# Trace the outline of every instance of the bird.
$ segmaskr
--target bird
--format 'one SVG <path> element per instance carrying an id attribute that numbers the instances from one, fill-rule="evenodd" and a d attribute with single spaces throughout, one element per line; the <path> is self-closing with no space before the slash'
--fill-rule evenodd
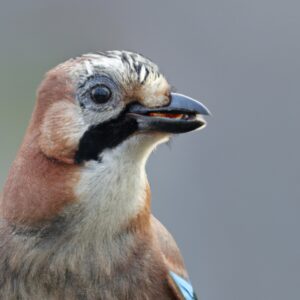
<path id="1" fill-rule="evenodd" d="M 177 134 L 202 129 L 206 126 L 205 116 L 211 114 L 204 104 L 190 97 L 172 91 L 172 87 L 154 62 L 142 55 L 128 51 L 109 51 L 88 53 L 67 60 L 47 72 L 38 89 L 33 113 L 23 141 L 8 174 L 0 200 L 0 298 L 13 300 L 70 299 L 102 300 L 119 299 L 137 300 L 150 299 L 196 299 L 196 294 L 189 279 L 182 256 L 171 234 L 151 213 L 151 193 L 145 169 L 146 162 L 154 149 Z"/>

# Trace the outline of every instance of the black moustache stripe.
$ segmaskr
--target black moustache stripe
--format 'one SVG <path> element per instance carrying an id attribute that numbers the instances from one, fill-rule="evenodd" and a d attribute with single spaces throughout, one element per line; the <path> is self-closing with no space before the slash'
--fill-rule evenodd
<path id="1" fill-rule="evenodd" d="M 85 161 L 94 160 L 99 161 L 99 156 L 103 150 L 108 149 L 114 148 L 128 138 L 132 134 L 137 131 L 138 127 L 137 121 L 132 118 L 128 118 L 126 114 L 122 114 L 122 115 L 115 119 L 99 124 L 95 126 L 91 126 L 84 134 L 80 140 L 79 147 L 75 155 L 75 162 L 79 164 Z"/>

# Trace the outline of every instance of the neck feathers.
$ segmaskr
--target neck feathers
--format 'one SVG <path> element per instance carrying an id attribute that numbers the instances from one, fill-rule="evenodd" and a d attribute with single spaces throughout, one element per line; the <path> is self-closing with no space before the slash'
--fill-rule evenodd
<path id="1" fill-rule="evenodd" d="M 83 165 L 67 164 L 46 157 L 41 151 L 37 144 L 38 134 L 29 130 L 18 155 L 11 169 L 6 183 L 1 201 L 1 208 L 0 212 L 3 218 L 17 226 L 42 227 L 49 224 L 60 216 L 67 220 L 75 219 L 82 228 L 82 232 L 90 232 L 94 230 L 99 233 L 108 236 L 118 233 L 126 228 L 147 228 L 150 215 L 150 190 L 145 171 L 145 157 L 128 153 L 132 150 L 125 142 L 121 149 L 114 149 L 104 154 L 101 162 L 93 161 L 87 162 Z"/>
<path id="2" fill-rule="evenodd" d="M 34 225 L 49 221 L 59 214 L 66 206 L 76 201 L 76 197 L 73 191 L 73 187 L 79 179 L 79 168 L 74 165 L 67 165 L 56 160 L 47 158 L 41 151 L 38 145 L 38 134 L 34 131 L 29 130 L 23 144 L 11 169 L 3 191 L 3 196 L 1 200 L 1 215 L 10 222 L 18 224 Z"/>
<path id="3" fill-rule="evenodd" d="M 110 150 L 104 153 L 100 163 L 96 161 L 87 162 L 81 170 L 81 176 L 75 190 L 76 195 L 80 202 L 84 205 L 86 213 L 85 214 L 86 218 L 82 225 L 85 229 L 90 230 L 93 223 L 99 235 L 110 236 L 118 234 L 127 228 L 134 227 L 146 227 L 150 216 L 150 191 L 144 166 L 144 162 L 140 161 L 127 153 L 126 145 L 123 145 L 122 152 L 120 149 Z M 139 220 L 144 219 L 144 223 Z"/>

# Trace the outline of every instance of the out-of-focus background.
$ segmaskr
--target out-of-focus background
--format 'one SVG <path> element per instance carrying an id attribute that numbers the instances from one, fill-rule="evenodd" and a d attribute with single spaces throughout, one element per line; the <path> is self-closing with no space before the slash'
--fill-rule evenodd
<path id="1" fill-rule="evenodd" d="M 70 57 L 95 50 L 124 49 L 137 51 L 153 59 L 178 91 L 202 100 L 213 113 L 205 130 L 176 137 L 171 147 L 163 146 L 153 155 L 147 167 L 153 192 L 153 209 L 156 215 L 173 233 L 183 253 L 193 284 L 203 300 L 265 300 L 300 299 L 300 242 L 299 237 L 300 217 L 300 162 L 299 120 L 300 110 L 300 1 L 286 0 L 218 0 L 186 1 L 174 0 L 130 1 L 28 0 L 24 1 L 3 1 L 0 6 L 0 134 L 1 138 L 0 159 L 0 187 L 2 187 L 10 165 L 20 144 L 34 105 L 35 91 L 45 71 Z"/>

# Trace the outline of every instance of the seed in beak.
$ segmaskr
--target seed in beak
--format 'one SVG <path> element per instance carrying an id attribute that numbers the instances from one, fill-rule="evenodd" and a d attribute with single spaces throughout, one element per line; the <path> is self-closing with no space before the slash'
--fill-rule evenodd
<path id="1" fill-rule="evenodd" d="M 170 118 L 173 119 L 183 119 L 185 115 L 183 114 L 167 113 L 160 113 L 156 112 L 152 112 L 148 114 L 149 116 L 154 117 Z"/>

